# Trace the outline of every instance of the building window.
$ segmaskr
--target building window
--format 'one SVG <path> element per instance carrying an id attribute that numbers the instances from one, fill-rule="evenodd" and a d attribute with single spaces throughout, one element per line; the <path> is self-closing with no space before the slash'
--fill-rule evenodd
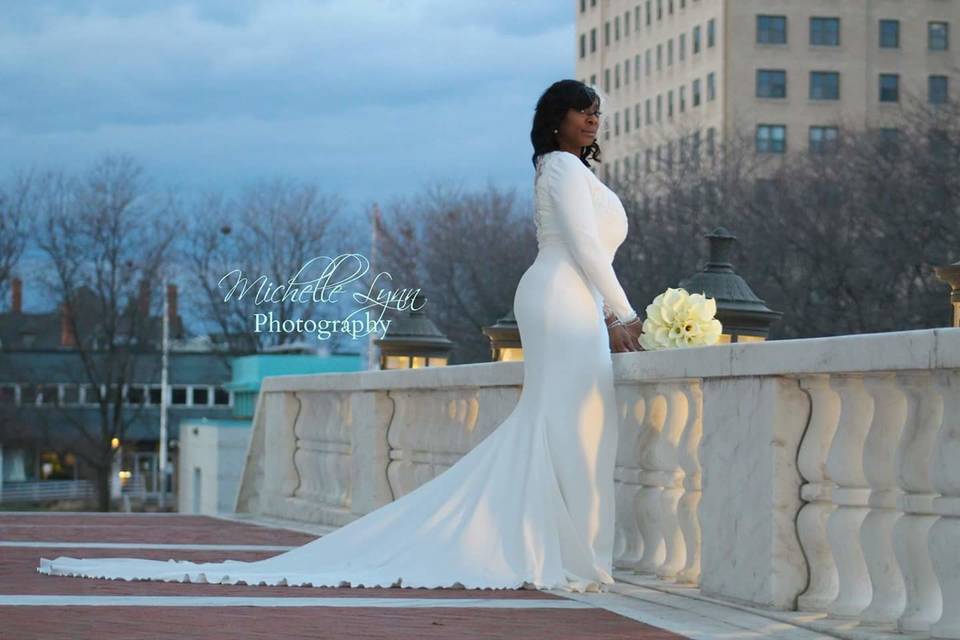
<path id="1" fill-rule="evenodd" d="M 214 405 L 222 406 L 226 406 L 230 405 L 230 393 L 227 389 L 219 388 L 219 387 L 214 389 Z"/>
<path id="2" fill-rule="evenodd" d="M 634 77 L 637 82 L 640 78 L 641 60 L 641 55 L 636 53 L 634 63 Z"/>
<path id="3" fill-rule="evenodd" d="M 630 13 L 628 10 L 624 15 L 624 34 L 625 38 L 629 33 L 630 29 Z"/>
<path id="4" fill-rule="evenodd" d="M 786 147 L 786 125 L 776 125 L 762 124 L 757 126 L 756 137 L 756 151 L 759 153 L 776 153 L 780 154 L 785 153 Z"/>
<path id="5" fill-rule="evenodd" d="M 630 108 L 628 107 L 624 109 L 624 132 L 629 134 L 630 128 Z"/>
<path id="6" fill-rule="evenodd" d="M 662 121 L 662 93 L 661 95 L 657 95 L 656 100 L 656 120 L 658 123 Z"/>
<path id="7" fill-rule="evenodd" d="M 583 13 L 586 11 L 586 0 L 581 0 L 580 3 L 580 12 Z"/>
<path id="8" fill-rule="evenodd" d="M 787 89 L 786 74 L 785 70 L 758 69 L 757 74 L 757 83 L 756 96 L 760 98 L 785 98 L 787 94 Z"/>
<path id="9" fill-rule="evenodd" d="M 701 133 L 699 129 L 696 129 L 691 136 L 691 156 L 695 164 L 699 165 L 700 155 L 701 137 Z"/>
<path id="10" fill-rule="evenodd" d="M 715 73 L 710 71 L 707 76 L 707 101 L 713 101 L 716 96 L 716 90 Z"/>
<path id="11" fill-rule="evenodd" d="M 882 48 L 899 48 L 900 32 L 900 24 L 899 20 L 879 20 L 879 46 Z"/>
<path id="12" fill-rule="evenodd" d="M 621 25 L 620 17 L 616 15 L 614 26 L 615 40 L 620 41 Z"/>
<path id="13" fill-rule="evenodd" d="M 712 158 L 715 156 L 716 148 L 716 133 L 714 127 L 709 127 L 707 133 L 707 140 L 706 144 L 707 150 L 707 155 Z"/>
<path id="14" fill-rule="evenodd" d="M 667 112 L 668 118 L 674 118 L 674 94 L 673 90 L 669 90 L 668 93 Z"/>
<path id="15" fill-rule="evenodd" d="M 716 29 L 715 28 L 715 19 L 710 19 L 707 24 L 707 47 L 710 48 L 715 46 Z"/>
<path id="16" fill-rule="evenodd" d="M 591 74 L 590 80 L 590 84 L 593 86 L 596 86 L 596 74 Z"/>
<path id="17" fill-rule="evenodd" d="M 604 46 L 607 47 L 610 45 L 610 23 L 608 20 L 604 25 Z"/>
<path id="18" fill-rule="evenodd" d="M 651 50 L 647 49 L 645 53 L 645 71 L 646 75 L 650 75 L 651 71 Z"/>
<path id="19" fill-rule="evenodd" d="M 880 154 L 886 157 L 896 157 L 899 153 L 900 133 L 898 128 L 880 128 L 877 132 L 877 147 Z"/>
<path id="20" fill-rule="evenodd" d="M 838 138 L 838 128 L 834 126 L 811 126 L 809 132 L 809 150 L 813 153 L 823 154 L 826 153 L 833 153 L 836 149 Z"/>
<path id="21" fill-rule="evenodd" d="M 615 80 L 614 84 L 614 88 L 618 89 L 620 87 L 621 73 L 621 68 L 619 62 L 615 66 L 615 72 L 614 76 Z"/>
<path id="22" fill-rule="evenodd" d="M 932 104 L 944 104 L 948 102 L 949 98 L 948 94 L 949 92 L 948 77 L 940 75 L 931 75 L 928 79 L 928 101 Z"/>
<path id="23" fill-rule="evenodd" d="M 597 39 L 597 35 L 596 28 L 592 28 L 590 32 L 590 52 L 592 53 L 596 52 Z"/>
<path id="24" fill-rule="evenodd" d="M 679 61 L 685 61 L 686 38 L 686 34 L 682 32 L 679 36 L 678 47 L 678 57 Z"/>
<path id="25" fill-rule="evenodd" d="M 685 92 L 685 86 L 681 86 L 678 91 L 679 111 L 681 113 L 685 112 L 686 101 Z"/>
<path id="26" fill-rule="evenodd" d="M 148 397 L 150 405 L 159 406 L 162 402 L 162 387 L 157 385 L 151 385 L 148 389 Z M 88 399 L 89 402 L 89 396 Z"/>
<path id="27" fill-rule="evenodd" d="M 652 0 L 647 0 L 646 5 L 646 25 L 649 26 L 651 25 L 651 19 L 652 13 L 651 9 L 652 5 Z"/>
<path id="28" fill-rule="evenodd" d="M 698 25 L 693 28 L 692 36 L 693 40 L 692 39 L 693 54 L 698 54 L 701 50 L 701 27 Z"/>
<path id="29" fill-rule="evenodd" d="M 658 44 L 656 48 L 656 67 L 658 71 L 662 69 L 663 51 L 662 44 Z"/>
<path id="30" fill-rule="evenodd" d="M 619 111 L 614 113 L 614 135 L 615 137 L 619 136 L 620 132 L 620 115 Z"/>
<path id="31" fill-rule="evenodd" d="M 879 98 L 880 102 L 899 102 L 899 74 L 880 74 L 879 79 Z"/>
<path id="32" fill-rule="evenodd" d="M 692 85 L 692 106 L 695 107 L 699 106 L 701 103 L 701 82 L 699 78 L 693 80 Z"/>
<path id="33" fill-rule="evenodd" d="M 838 72 L 821 72 L 815 71 L 810 73 L 810 85 L 809 96 L 811 100 L 839 100 L 839 79 L 840 77 Z"/>
<path id="34" fill-rule="evenodd" d="M 637 130 L 641 127 L 641 107 L 640 103 L 637 103 L 634 108 L 635 120 L 634 125 Z"/>
<path id="35" fill-rule="evenodd" d="M 17 404 L 17 386 L 14 384 L 6 384 L 4 385 L 0 385 L 0 404 L 11 405 Z"/>
<path id="36" fill-rule="evenodd" d="M 637 4 L 635 8 L 634 17 L 634 30 L 639 32 L 641 24 L 641 5 Z"/>
<path id="37" fill-rule="evenodd" d="M 645 124 L 649 126 L 652 122 L 652 104 L 651 99 L 647 98 L 645 104 Z"/>
<path id="38" fill-rule="evenodd" d="M 667 62 L 668 66 L 673 66 L 673 39 L 669 39 L 667 45 Z"/>
<path id="39" fill-rule="evenodd" d="M 604 70 L 604 91 L 609 93 L 610 87 L 610 68 Z"/>
<path id="40" fill-rule="evenodd" d="M 580 57 L 581 59 L 586 57 L 586 34 L 581 34 L 579 42 L 580 46 Z"/>
<path id="41" fill-rule="evenodd" d="M 183 386 L 174 386 L 170 388 L 170 397 L 172 405 L 187 405 L 187 387 Z"/>
<path id="42" fill-rule="evenodd" d="M 761 44 L 787 44 L 787 20 L 786 16 L 781 16 L 759 15 L 757 18 L 757 42 Z"/>
<path id="43" fill-rule="evenodd" d="M 132 405 L 137 406 L 145 404 L 147 399 L 146 389 L 141 385 L 132 385 L 127 388 L 127 392 L 126 403 Z"/>
<path id="44" fill-rule="evenodd" d="M 210 397 L 208 387 L 197 386 L 192 388 L 192 406 L 208 406 Z"/>
<path id="45" fill-rule="evenodd" d="M 669 15 L 673 15 L 674 11 L 674 0 L 668 0 L 668 11 Z"/>
<path id="46" fill-rule="evenodd" d="M 810 17 L 810 44 L 817 46 L 839 46 L 840 42 L 840 18 L 816 17 Z"/>
<path id="47" fill-rule="evenodd" d="M 945 22 L 930 22 L 928 25 L 928 48 L 932 51 L 946 51 L 949 47 L 949 25 Z"/>
<path id="48" fill-rule="evenodd" d="M 623 81 L 624 85 L 628 85 L 630 76 L 630 61 L 628 58 L 624 63 L 624 74 Z"/>
<path id="49" fill-rule="evenodd" d="M 78 405 L 80 402 L 80 389 L 78 385 L 72 384 L 62 385 L 62 405 Z"/>
<path id="50" fill-rule="evenodd" d="M 645 150 L 645 154 L 644 169 L 646 173 L 651 173 L 653 166 L 653 149 L 649 148 Z"/>
<path id="51" fill-rule="evenodd" d="M 663 14 L 663 0 L 657 0 L 657 21 L 662 20 Z"/>

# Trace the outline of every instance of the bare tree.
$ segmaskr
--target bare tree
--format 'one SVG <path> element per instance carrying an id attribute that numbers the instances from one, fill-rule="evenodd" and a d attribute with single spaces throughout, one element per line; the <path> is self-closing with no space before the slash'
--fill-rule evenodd
<path id="1" fill-rule="evenodd" d="M 660 169 L 617 186 L 630 216 L 632 231 L 618 257 L 620 272 L 637 274 L 624 284 L 639 306 L 701 267 L 707 251 L 701 235 L 719 223 L 733 230 L 740 239 L 736 249 L 737 269 L 772 308 L 785 312 L 782 321 L 774 327 L 774 336 L 803 337 L 912 329 L 944 325 L 949 315 L 944 287 L 933 275 L 932 267 L 960 258 L 960 114 L 956 103 L 934 107 L 913 102 L 904 106 L 897 130 L 864 130 L 851 123 L 841 124 L 839 139 L 828 146 L 773 156 L 758 155 L 753 148 L 753 131 L 743 130 L 718 145 L 713 155 L 688 156 L 686 163 L 661 163 Z"/>
<path id="2" fill-rule="evenodd" d="M 94 425 L 87 424 L 68 411 L 59 411 L 59 417 L 72 427 L 80 445 L 75 452 L 95 470 L 98 505 L 104 512 L 110 508 L 110 479 L 114 437 L 124 442 L 128 427 L 136 420 L 137 410 L 131 411 L 123 396 L 124 386 L 145 374 L 136 368 L 155 364 L 156 326 L 149 313 L 160 287 L 153 286 L 162 276 L 175 230 L 168 208 L 148 197 L 140 168 L 129 156 L 105 156 L 85 175 L 78 178 L 55 172 L 46 173 L 38 183 L 37 242 L 49 261 L 49 268 L 41 277 L 52 292 L 57 291 L 67 333 L 69 352 L 75 357 L 74 364 L 61 371 L 44 371 L 47 377 L 53 374 L 67 381 L 85 385 L 95 396 L 97 421 Z"/>
<path id="3" fill-rule="evenodd" d="M 514 190 L 501 190 L 491 185 L 481 190 L 471 191 L 447 185 L 431 185 L 413 197 L 395 201 L 386 209 L 377 249 L 381 257 L 378 269 L 390 272 L 398 286 L 421 289 L 427 300 L 426 312 L 430 318 L 455 344 L 451 362 L 461 363 L 490 360 L 490 342 L 482 332 L 483 327 L 491 325 L 511 311 L 516 287 L 523 273 L 534 259 L 537 247 L 530 204 L 519 201 Z"/>
<path id="4" fill-rule="evenodd" d="M 309 261 L 322 257 L 333 258 L 344 251 L 343 238 L 348 236 L 342 220 L 343 204 L 339 197 L 321 192 L 317 186 L 277 179 L 254 184 L 233 200 L 219 194 L 208 194 L 196 203 L 180 252 L 191 285 L 187 290 L 187 298 L 194 301 L 204 323 L 219 330 L 229 351 L 253 353 L 268 347 L 316 337 L 287 331 L 256 331 L 255 314 L 273 314 L 273 319 L 281 323 L 288 320 L 329 319 L 340 317 L 338 306 L 324 303 L 306 304 L 287 298 L 258 305 L 256 296 L 299 275 L 299 280 L 317 278 L 329 261 L 320 259 L 301 271 Z M 343 338 L 331 338 L 335 349 Z"/>
<path id="5" fill-rule="evenodd" d="M 32 206 L 32 199 L 35 195 L 33 184 L 35 179 L 33 173 L 22 173 L 13 177 L 6 187 L 0 186 L 0 298 L 7 299 L 7 289 L 9 281 L 25 250 L 29 235 L 29 216 Z"/>

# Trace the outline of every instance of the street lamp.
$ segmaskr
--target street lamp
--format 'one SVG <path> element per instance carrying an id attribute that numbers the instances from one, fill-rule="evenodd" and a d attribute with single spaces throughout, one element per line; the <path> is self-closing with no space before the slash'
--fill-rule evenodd
<path id="1" fill-rule="evenodd" d="M 953 327 L 960 327 L 960 261 L 951 265 L 939 267 L 935 267 L 935 272 L 938 278 L 951 286 L 951 293 L 950 298 L 953 308 Z"/>
<path id="2" fill-rule="evenodd" d="M 483 333 L 489 338 L 491 345 L 492 357 L 494 361 L 523 361 L 523 351 L 517 322 L 512 308 L 507 315 L 499 319 L 494 325 L 483 328 Z"/>
<path id="3" fill-rule="evenodd" d="M 418 295 L 411 306 L 416 307 L 419 300 L 424 304 L 417 310 L 411 310 L 393 319 L 385 337 L 373 340 L 380 352 L 379 369 L 395 369 L 446 366 L 453 343 L 435 325 L 426 315 L 424 309 L 427 300 Z"/>
<path id="4" fill-rule="evenodd" d="M 736 237 L 723 227 L 718 227 L 708 234 L 710 258 L 704 269 L 681 282 L 679 286 L 691 293 L 701 293 L 707 297 L 716 299 L 717 311 L 716 316 L 723 326 L 723 333 L 720 338 L 719 343 L 759 342 L 768 339 L 771 324 L 782 316 L 781 312 L 771 310 L 752 290 L 743 278 L 736 274 L 730 261 L 730 254 Z"/>

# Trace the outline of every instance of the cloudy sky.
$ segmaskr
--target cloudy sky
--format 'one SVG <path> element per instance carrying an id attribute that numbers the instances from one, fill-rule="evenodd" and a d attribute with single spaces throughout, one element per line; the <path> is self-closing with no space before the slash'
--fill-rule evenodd
<path id="1" fill-rule="evenodd" d="M 327 191 L 339 193 L 356 208 L 412 192 L 437 179 L 476 188 L 488 183 L 528 190 L 532 174 L 528 134 L 535 99 L 553 80 L 573 76 L 575 4 L 570 0 L 269 0 L 0 0 L 0 173 L 33 166 L 81 170 L 104 153 L 125 152 L 137 157 L 155 183 L 189 192 L 235 189 L 258 178 L 279 176 L 314 181 Z"/>

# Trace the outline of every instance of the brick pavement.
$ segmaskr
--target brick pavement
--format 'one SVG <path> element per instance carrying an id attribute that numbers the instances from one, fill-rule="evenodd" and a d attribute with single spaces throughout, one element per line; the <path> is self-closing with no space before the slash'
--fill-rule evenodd
<path id="1" fill-rule="evenodd" d="M 171 558 L 199 561 L 263 559 L 277 553 L 257 551 L 71 548 L 70 542 L 127 542 L 201 544 L 300 545 L 316 538 L 308 534 L 198 516 L 152 516 L 144 514 L 89 515 L 79 514 L 57 515 L 0 514 L 0 541 L 62 541 L 65 546 L 53 548 L 0 547 L 0 640 L 119 638 L 126 640 L 165 638 L 405 638 L 424 640 L 435 638 L 537 638 L 645 639 L 664 640 L 682 637 L 599 608 L 478 608 L 471 606 L 444 607 L 441 601 L 452 599 L 491 599 L 545 607 L 551 601 L 559 607 L 576 604 L 556 594 L 532 590 L 420 589 L 376 589 L 248 586 L 87 579 L 42 575 L 36 572 L 40 557 L 140 557 L 165 560 Z M 179 596 L 283 598 L 278 603 L 298 604 L 302 598 L 347 598 L 361 606 L 111 606 L 133 596 Z M 109 599 L 99 606 L 12 606 L 3 602 L 10 596 L 96 596 Z M 370 606 L 353 598 L 388 598 L 394 607 Z M 432 607 L 423 599 L 438 599 L 438 607 Z M 395 606 L 407 597 L 413 606 Z"/>

